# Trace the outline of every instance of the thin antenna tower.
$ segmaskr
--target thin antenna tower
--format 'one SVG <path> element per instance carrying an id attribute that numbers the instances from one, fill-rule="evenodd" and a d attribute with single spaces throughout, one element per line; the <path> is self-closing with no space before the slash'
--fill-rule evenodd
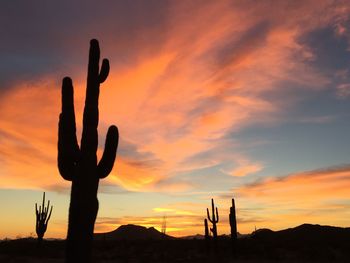
<path id="1" fill-rule="evenodd" d="M 166 231 L 166 215 L 164 215 L 163 218 L 161 230 L 161 232 L 165 237 Z"/>

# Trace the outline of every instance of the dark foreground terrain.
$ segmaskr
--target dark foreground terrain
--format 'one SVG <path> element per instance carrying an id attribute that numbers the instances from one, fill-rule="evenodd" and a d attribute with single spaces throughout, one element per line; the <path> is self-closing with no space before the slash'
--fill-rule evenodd
<path id="1" fill-rule="evenodd" d="M 229 237 L 221 237 L 217 242 L 198 239 L 176 239 L 172 238 L 154 239 L 133 239 L 127 238 L 123 239 L 119 237 L 115 239 L 102 238 L 95 241 L 94 250 L 95 262 L 350 262 L 350 229 L 313 225 L 302 225 L 295 228 L 274 232 L 267 229 L 261 229 L 250 235 L 239 239 L 234 247 Z M 0 262 L 63 262 L 64 254 L 64 241 L 45 241 L 39 249 L 35 239 L 27 238 L 0 242 Z"/>

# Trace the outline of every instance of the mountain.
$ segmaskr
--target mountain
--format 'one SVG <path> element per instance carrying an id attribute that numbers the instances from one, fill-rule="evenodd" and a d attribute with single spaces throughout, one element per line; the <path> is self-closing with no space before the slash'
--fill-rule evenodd
<path id="1" fill-rule="evenodd" d="M 200 240 L 204 239 L 204 235 L 199 234 L 195 234 L 196 235 L 185 236 L 179 238 L 181 239 L 190 240 L 197 239 L 195 240 Z"/>
<path id="2" fill-rule="evenodd" d="M 275 244 L 276 246 L 285 245 L 285 246 L 292 245 L 298 246 L 302 244 L 306 244 L 314 246 L 323 244 L 342 243 L 350 243 L 350 228 L 343 228 L 339 227 L 304 224 L 293 228 L 275 231 L 268 229 L 259 229 L 248 235 L 239 235 L 239 238 L 251 238 L 254 240 L 261 242 L 266 242 L 272 245 Z M 164 235 L 153 227 L 148 228 L 136 225 L 129 224 L 127 225 L 123 225 L 113 231 L 104 233 L 95 233 L 94 235 L 96 240 L 151 240 L 172 239 L 176 238 L 166 235 Z M 203 239 L 202 235 L 198 234 L 196 235 L 182 237 L 179 239 Z"/>
<path id="3" fill-rule="evenodd" d="M 273 231 L 269 229 L 259 229 L 254 232 L 249 236 L 255 239 L 262 240 L 269 242 L 275 243 L 295 244 L 300 243 L 318 245 L 316 244 L 349 243 L 350 241 L 350 228 L 346 228 L 330 226 L 326 226 L 309 224 L 303 224 L 296 227 L 278 231 Z"/>
<path id="4" fill-rule="evenodd" d="M 173 239 L 174 237 L 169 236 L 162 233 L 157 230 L 153 227 L 148 228 L 141 226 L 130 224 L 126 225 L 123 225 L 116 229 L 110 232 L 102 233 L 95 233 L 94 235 L 94 239 L 97 240 L 154 240 L 169 239 Z"/>

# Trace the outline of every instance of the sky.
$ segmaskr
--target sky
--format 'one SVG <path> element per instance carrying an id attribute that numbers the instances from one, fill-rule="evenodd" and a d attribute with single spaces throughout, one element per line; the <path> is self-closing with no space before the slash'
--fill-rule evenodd
<path id="1" fill-rule="evenodd" d="M 99 158 L 103 149 L 107 128 L 114 123 L 119 127 L 120 139 L 116 162 L 110 175 L 101 181 L 98 195 L 100 207 L 95 226 L 95 232 L 111 231 L 123 224 L 136 224 L 161 229 L 163 215 L 167 220 L 167 233 L 176 237 L 204 232 L 203 222 L 212 197 L 219 211 L 218 234 L 230 233 L 228 218 L 231 201 L 235 197 L 239 233 L 250 233 L 256 228 L 284 229 L 306 223 L 349 227 L 350 207 L 350 9 L 350 1 L 227 1 L 152 1 L 75 1 L 14 0 L 2 2 L 0 12 L 0 58 L 0 205 L 3 211 L 0 220 L 0 238 L 35 236 L 35 203 L 40 202 L 44 191 L 53 205 L 53 211 L 45 237 L 65 237 L 67 229 L 70 183 L 62 179 L 57 168 L 57 139 L 62 77 L 69 76 L 73 79 L 78 139 L 81 135 L 82 112 L 84 103 L 89 42 L 93 37 L 100 41 L 101 56 L 110 59 L 110 75 L 100 89 Z"/>

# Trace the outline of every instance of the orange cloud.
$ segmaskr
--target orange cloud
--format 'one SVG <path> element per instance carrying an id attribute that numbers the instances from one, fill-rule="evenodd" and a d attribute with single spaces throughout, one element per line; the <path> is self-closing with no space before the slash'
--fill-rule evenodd
<path id="1" fill-rule="evenodd" d="M 311 223 L 332 224 L 343 226 L 347 225 L 346 219 L 349 215 L 348 209 L 346 209 L 349 205 L 350 169 L 349 165 L 341 167 L 334 167 L 327 169 L 297 173 L 282 177 L 263 179 L 261 181 L 238 188 L 234 192 L 243 205 L 251 208 L 246 211 L 246 216 L 260 217 L 267 225 L 274 225 L 276 229 L 307 222 Z"/>
<path id="2" fill-rule="evenodd" d="M 264 168 L 259 164 L 244 164 L 242 165 L 241 165 L 237 168 L 232 171 L 231 174 L 231 175 L 240 177 L 245 176 L 249 174 L 252 174 L 260 171 Z"/>
<path id="3" fill-rule="evenodd" d="M 2 114 L 0 120 L 0 124 L 2 136 L 0 149 L 2 166 L 1 173 L 0 187 L 5 188 L 26 188 L 37 189 L 58 182 L 56 163 L 56 134 L 49 129 L 57 125 L 57 120 L 54 116 L 58 114 L 58 106 L 59 102 L 55 99 L 58 95 L 58 90 L 52 89 L 53 83 L 47 80 L 35 83 L 24 84 L 9 92 L 1 99 L 1 108 Z"/>
<path id="4" fill-rule="evenodd" d="M 227 134 L 258 122 L 268 123 L 278 121 L 278 116 L 290 102 L 286 97 L 283 102 L 271 101 L 266 94 L 272 90 L 280 91 L 280 81 L 290 81 L 301 84 L 306 88 L 323 87 L 328 83 L 328 79 L 304 62 L 314 58 L 308 47 L 299 43 L 298 38 L 307 32 L 331 23 L 335 18 L 343 22 L 347 12 L 326 2 L 315 4 L 311 0 L 288 9 L 288 19 L 285 19 L 286 3 L 280 3 L 274 7 L 264 4 L 256 4 L 250 9 L 243 3 L 232 6 L 231 1 L 203 2 L 199 5 L 174 2 L 164 22 L 168 30 L 166 37 L 159 40 L 158 49 L 148 53 L 150 42 L 140 38 L 134 44 L 139 48 L 128 63 L 120 63 L 120 55 L 127 45 L 123 42 L 115 46 L 115 37 L 108 37 L 101 43 L 102 51 L 107 50 L 111 63 L 111 75 L 101 89 L 100 106 L 100 139 L 102 143 L 107 126 L 114 123 L 119 126 L 121 137 L 137 146 L 133 156 L 118 155 L 117 164 L 109 181 L 130 189 L 154 189 L 154 185 L 162 179 L 176 176 L 177 172 L 208 166 L 208 162 L 195 166 L 185 161 L 192 157 L 216 149 L 215 155 L 225 155 L 225 160 L 217 158 L 211 164 L 222 165 L 226 162 L 239 162 L 234 153 L 237 149 L 234 144 L 228 145 L 222 141 Z M 0 120 L 2 129 L 6 133 L 1 148 L 3 162 L 2 171 L 6 174 L 11 174 L 11 179 L 3 181 L 2 187 L 43 187 L 50 184 L 60 185 L 55 166 L 57 117 L 59 112 L 59 89 L 58 76 L 41 76 L 38 83 L 20 83 L 9 91 L 1 101 L 2 116 Z M 84 98 L 85 72 L 81 68 L 79 72 L 72 72 L 75 88 L 78 134 L 81 128 L 81 115 Z M 258 165 L 239 166 L 233 169 L 236 174 L 241 175 L 257 172 L 261 169 Z M 40 178 L 47 173 L 54 174 L 50 179 L 37 180 L 36 173 Z M 144 152 L 149 153 L 155 162 L 140 156 Z M 24 179 L 23 173 L 31 174 Z M 253 160 L 248 163 L 260 163 Z M 146 162 L 148 166 L 139 166 Z M 39 173 L 35 167 L 41 167 Z M 327 14 L 323 13 L 327 6 Z"/>
<path id="5" fill-rule="evenodd" d="M 277 178 L 271 178 L 263 180 L 254 184 L 249 185 L 240 189 L 238 192 L 244 196 L 252 196 L 260 198 L 274 200 L 299 202 L 306 205 L 309 202 L 314 205 L 316 201 L 319 202 L 330 200 L 345 199 L 349 196 L 347 190 L 350 185 L 350 168 L 346 166 L 344 167 L 338 167 L 327 169 L 298 173 L 283 177 Z"/>

